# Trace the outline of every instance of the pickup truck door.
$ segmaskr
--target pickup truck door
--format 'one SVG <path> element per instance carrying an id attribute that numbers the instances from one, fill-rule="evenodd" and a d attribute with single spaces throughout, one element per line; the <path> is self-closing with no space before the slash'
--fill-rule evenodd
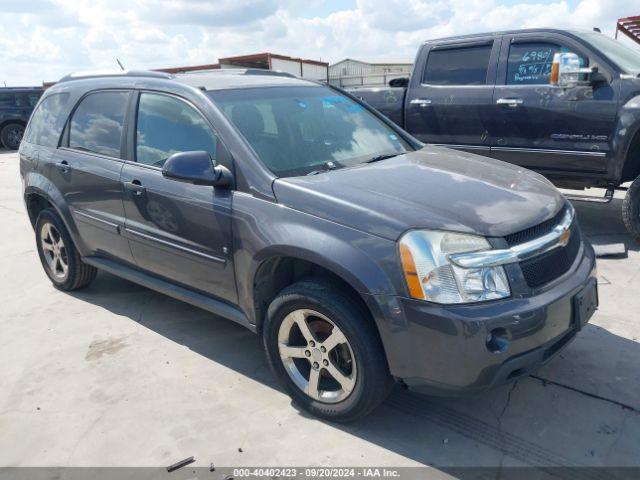
<path id="1" fill-rule="evenodd" d="M 576 41 L 560 34 L 524 34 L 504 36 L 490 118 L 491 156 L 539 171 L 549 176 L 561 176 L 573 173 L 589 174 L 606 173 L 607 159 L 612 150 L 611 142 L 617 113 L 617 91 L 608 83 L 595 86 L 582 84 L 572 88 L 564 89 L 548 84 L 554 54 L 558 52 L 572 52 L 578 54 L 584 67 L 597 65 L 601 73 L 611 78 L 604 64 Z"/>
<path id="2" fill-rule="evenodd" d="M 423 142 L 456 147 L 466 150 L 484 150 L 489 151 L 490 145 L 487 132 L 488 109 L 492 102 L 499 50 L 499 37 L 487 37 L 472 40 L 458 41 L 439 44 L 425 44 L 419 54 L 405 100 L 405 129 Z"/>

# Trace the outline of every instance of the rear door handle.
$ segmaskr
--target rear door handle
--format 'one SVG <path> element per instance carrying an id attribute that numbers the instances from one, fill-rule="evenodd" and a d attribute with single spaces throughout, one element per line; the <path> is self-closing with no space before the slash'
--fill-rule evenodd
<path id="1" fill-rule="evenodd" d="M 518 98 L 500 98 L 495 102 L 499 105 L 503 105 L 514 108 L 522 104 L 523 104 L 523 100 Z"/>
<path id="2" fill-rule="evenodd" d="M 55 164 L 57 169 L 63 173 L 68 173 L 71 169 L 71 168 L 66 160 L 64 160 Z"/>
<path id="3" fill-rule="evenodd" d="M 130 182 L 124 182 L 124 186 L 125 190 L 132 192 L 134 195 L 139 196 L 145 193 L 146 192 L 146 188 L 142 186 L 141 182 L 138 180 L 133 180 Z"/>
<path id="4" fill-rule="evenodd" d="M 433 102 L 429 99 L 425 98 L 417 98 L 410 101 L 410 104 L 419 106 L 424 108 L 428 106 Z"/>

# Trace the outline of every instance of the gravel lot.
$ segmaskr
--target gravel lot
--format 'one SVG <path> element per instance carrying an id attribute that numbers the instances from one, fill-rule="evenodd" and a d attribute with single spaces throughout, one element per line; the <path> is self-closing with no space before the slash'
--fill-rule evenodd
<path id="1" fill-rule="evenodd" d="M 433 474 L 452 472 L 455 466 L 640 466 L 640 265 L 640 247 L 628 237 L 620 219 L 620 194 L 608 205 L 576 203 L 579 219 L 594 244 L 626 243 L 627 258 L 599 259 L 601 309 L 569 347 L 535 375 L 497 390 L 462 399 L 433 399 L 398 390 L 370 417 L 349 426 L 337 426 L 312 419 L 294 408 L 275 383 L 256 337 L 234 323 L 102 272 L 87 290 L 69 294 L 54 290 L 41 268 L 21 195 L 17 153 L 2 151 L 0 155 L 0 259 L 0 334 L 3 342 L 0 351 L 0 466 L 166 466 L 193 454 L 197 466 L 275 465 L 434 466 Z"/>

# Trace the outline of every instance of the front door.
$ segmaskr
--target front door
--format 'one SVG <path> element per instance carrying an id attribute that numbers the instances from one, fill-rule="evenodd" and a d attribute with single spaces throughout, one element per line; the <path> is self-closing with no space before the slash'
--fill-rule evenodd
<path id="1" fill-rule="evenodd" d="M 226 150 L 203 115 L 193 105 L 178 97 L 161 93 L 141 92 L 138 98 L 134 140 L 131 150 L 132 157 L 123 167 L 122 180 L 125 190 L 126 232 L 137 265 L 148 272 L 228 301 L 237 302 L 231 251 L 231 189 L 189 184 L 163 177 L 161 169 L 167 158 L 175 152 L 201 150 L 209 152 L 213 160 L 224 164 L 230 161 Z"/>
<path id="2" fill-rule="evenodd" d="M 617 111 L 617 96 L 615 91 L 608 83 L 595 86 L 582 84 L 572 88 L 559 88 L 548 84 L 554 54 L 560 52 L 572 52 L 578 54 L 584 67 L 597 65 L 597 61 L 585 51 L 583 46 L 569 38 L 555 34 L 523 34 L 504 37 L 500 65 L 491 113 L 492 157 L 508 161 L 551 175 L 569 172 L 592 173 L 605 173 L 607 157 L 612 151 L 611 143 Z M 606 74 L 604 65 L 598 65 L 600 72 Z"/>
<path id="3" fill-rule="evenodd" d="M 499 40 L 489 37 L 469 41 L 449 43 L 422 47 L 428 50 L 426 54 L 418 55 L 422 59 L 415 67 L 405 105 L 406 110 L 405 123 L 406 129 L 423 142 L 456 146 L 469 150 L 489 150 L 486 125 L 487 109 L 492 100 L 499 46 Z"/>

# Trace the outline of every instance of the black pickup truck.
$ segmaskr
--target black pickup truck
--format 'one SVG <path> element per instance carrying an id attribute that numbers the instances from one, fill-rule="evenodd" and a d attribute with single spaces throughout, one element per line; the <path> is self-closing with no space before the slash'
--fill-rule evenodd
<path id="1" fill-rule="evenodd" d="M 365 101 L 422 141 L 477 153 L 519 165 L 542 173 L 558 187 L 577 189 L 602 186 L 607 192 L 601 201 L 610 201 L 615 189 L 624 189 L 621 184 L 631 181 L 623 205 L 623 217 L 626 227 L 635 239 L 640 241 L 640 52 L 596 31 L 574 31 L 535 29 L 472 35 L 428 41 L 419 48 L 408 87 L 370 88 L 353 89 L 349 92 Z"/>
<path id="2" fill-rule="evenodd" d="M 0 147 L 4 147 L 14 151 L 18 149 L 24 133 L 29 118 L 44 90 L 40 87 L 6 87 L 0 89 Z"/>

